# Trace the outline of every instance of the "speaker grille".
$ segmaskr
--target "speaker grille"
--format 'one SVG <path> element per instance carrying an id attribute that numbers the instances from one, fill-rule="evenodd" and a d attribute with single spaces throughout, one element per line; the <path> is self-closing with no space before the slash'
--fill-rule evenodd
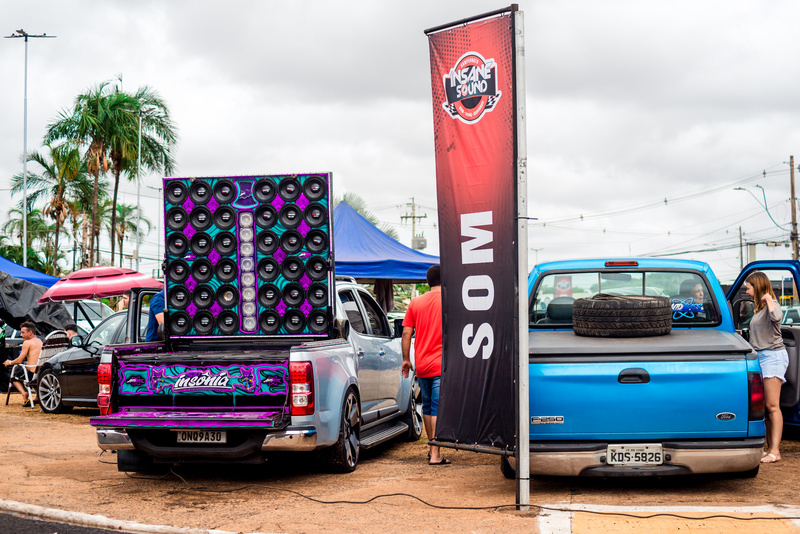
<path id="1" fill-rule="evenodd" d="M 333 285 L 330 204 L 331 176 L 328 172 L 311 174 L 194 178 L 169 178 L 164 180 L 164 202 L 166 257 L 167 335 L 177 338 L 239 336 L 258 338 L 293 337 L 329 337 L 332 332 L 332 297 Z"/>

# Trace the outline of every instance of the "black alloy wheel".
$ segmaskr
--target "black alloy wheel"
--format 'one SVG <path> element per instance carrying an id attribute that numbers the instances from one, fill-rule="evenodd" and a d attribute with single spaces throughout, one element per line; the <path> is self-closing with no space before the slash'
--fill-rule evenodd
<path id="1" fill-rule="evenodd" d="M 39 378 L 37 390 L 38 400 L 43 412 L 48 413 L 61 413 L 68 411 L 68 407 L 64 406 L 62 388 L 60 381 L 52 369 L 46 369 Z"/>
<path id="2" fill-rule="evenodd" d="M 415 375 L 410 388 L 409 405 L 406 413 L 401 420 L 409 426 L 408 430 L 404 436 L 404 441 L 416 441 L 421 438 L 423 425 L 422 400 L 421 388 Z"/>
<path id="3" fill-rule="evenodd" d="M 328 463 L 333 472 L 346 473 L 354 471 L 357 467 L 360 450 L 360 406 L 358 398 L 353 389 L 348 389 L 343 405 L 338 441 L 328 449 Z"/>

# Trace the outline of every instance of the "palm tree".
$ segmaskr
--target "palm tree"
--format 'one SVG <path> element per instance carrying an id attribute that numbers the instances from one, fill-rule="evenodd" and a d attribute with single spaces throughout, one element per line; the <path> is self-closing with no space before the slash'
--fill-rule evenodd
<path id="1" fill-rule="evenodd" d="M 137 226 L 137 207 L 132 205 L 122 204 L 116 206 L 117 217 L 116 222 L 116 228 L 109 228 L 110 233 L 113 229 L 113 233 L 112 242 L 115 238 L 119 245 L 119 266 L 122 267 L 123 255 L 123 244 L 127 235 L 134 234 L 138 231 L 139 235 L 146 235 L 150 230 L 152 225 L 150 220 L 143 216 L 139 219 L 142 225 L 147 227 L 147 232 L 142 232 L 142 229 Z M 113 263 L 113 255 L 112 257 L 112 265 Z"/>
<path id="2" fill-rule="evenodd" d="M 152 172 L 162 172 L 167 175 L 174 173 L 175 165 L 172 150 L 177 140 L 176 128 L 169 116 L 169 110 L 164 100 L 151 88 L 143 85 L 133 95 L 128 95 L 137 106 L 128 113 L 135 113 L 136 117 L 132 125 L 128 122 L 122 122 L 109 139 L 109 155 L 115 178 L 111 217 L 111 234 L 118 234 L 116 227 L 118 189 L 121 173 L 126 172 L 129 180 L 137 178 L 141 169 L 137 168 L 139 157 L 139 128 L 141 120 L 141 166 Z M 115 241 L 112 237 L 111 249 L 112 261 L 115 250 Z M 119 86 L 115 86 L 115 91 L 120 92 Z"/>
<path id="3" fill-rule="evenodd" d="M 341 197 L 335 196 L 333 200 L 334 207 L 343 201 L 350 205 L 353 209 L 372 224 L 395 240 L 399 240 L 399 234 L 395 228 L 390 225 L 385 223 L 381 223 L 377 216 L 371 212 L 367 210 L 367 204 L 365 200 L 356 193 L 346 192 Z"/>
<path id="4" fill-rule="evenodd" d="M 55 221 L 54 241 L 53 248 L 59 250 L 59 237 L 62 230 L 62 226 L 69 213 L 69 201 L 88 197 L 91 192 L 91 184 L 88 178 L 85 162 L 77 146 L 71 143 L 65 143 L 59 146 L 47 145 L 50 155 L 50 159 L 38 152 L 31 153 L 28 157 L 28 161 L 36 163 L 42 168 L 41 174 L 32 173 L 28 177 L 28 186 L 33 190 L 28 193 L 28 200 L 33 204 L 42 199 L 49 200 L 41 212 Z M 20 174 L 12 177 L 12 194 L 21 191 L 23 187 L 23 178 Z M 53 265 L 53 272 L 59 271 L 57 265 Z M 57 260 L 59 255 L 52 255 Z"/>
<path id="5" fill-rule="evenodd" d="M 0 254 L 5 257 L 20 264 L 23 264 L 23 251 L 22 246 L 26 246 L 28 258 L 28 267 L 43 272 L 47 271 L 47 267 L 43 262 L 39 254 L 41 247 L 33 247 L 34 241 L 41 241 L 54 231 L 47 223 L 40 210 L 36 209 L 29 209 L 27 213 L 27 243 L 23 243 L 23 232 L 22 215 L 23 211 L 20 207 L 8 210 L 8 219 L 3 225 L 1 229 L 6 236 L 19 239 L 20 245 L 3 245 Z M 45 248 L 47 247 L 45 240 Z"/>

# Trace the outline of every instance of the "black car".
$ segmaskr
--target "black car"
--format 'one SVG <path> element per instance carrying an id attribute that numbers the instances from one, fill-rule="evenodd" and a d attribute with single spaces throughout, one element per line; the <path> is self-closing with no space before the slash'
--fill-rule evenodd
<path id="1" fill-rule="evenodd" d="M 43 411 L 47 413 L 61 413 L 75 406 L 84 406 L 95 407 L 98 391 L 97 372 L 101 354 L 105 345 L 124 343 L 127 329 L 127 310 L 111 315 L 101 323 L 87 336 L 74 336 L 70 341 L 71 347 L 55 355 L 44 363 L 39 372 L 37 391 L 38 399 Z M 144 337 L 148 319 L 148 309 L 143 309 L 140 324 L 140 337 Z"/>

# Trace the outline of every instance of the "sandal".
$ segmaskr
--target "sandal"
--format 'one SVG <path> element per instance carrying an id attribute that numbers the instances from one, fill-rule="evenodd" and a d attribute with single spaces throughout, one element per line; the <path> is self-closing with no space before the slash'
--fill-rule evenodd
<path id="1" fill-rule="evenodd" d="M 429 465 L 433 466 L 440 465 L 448 465 L 452 463 L 451 461 L 443 457 L 442 457 L 440 461 L 438 462 L 429 462 Z"/>
<path id="2" fill-rule="evenodd" d="M 780 459 L 775 455 L 771 453 L 767 453 L 762 457 L 761 462 L 762 463 L 776 463 L 780 461 Z"/>

